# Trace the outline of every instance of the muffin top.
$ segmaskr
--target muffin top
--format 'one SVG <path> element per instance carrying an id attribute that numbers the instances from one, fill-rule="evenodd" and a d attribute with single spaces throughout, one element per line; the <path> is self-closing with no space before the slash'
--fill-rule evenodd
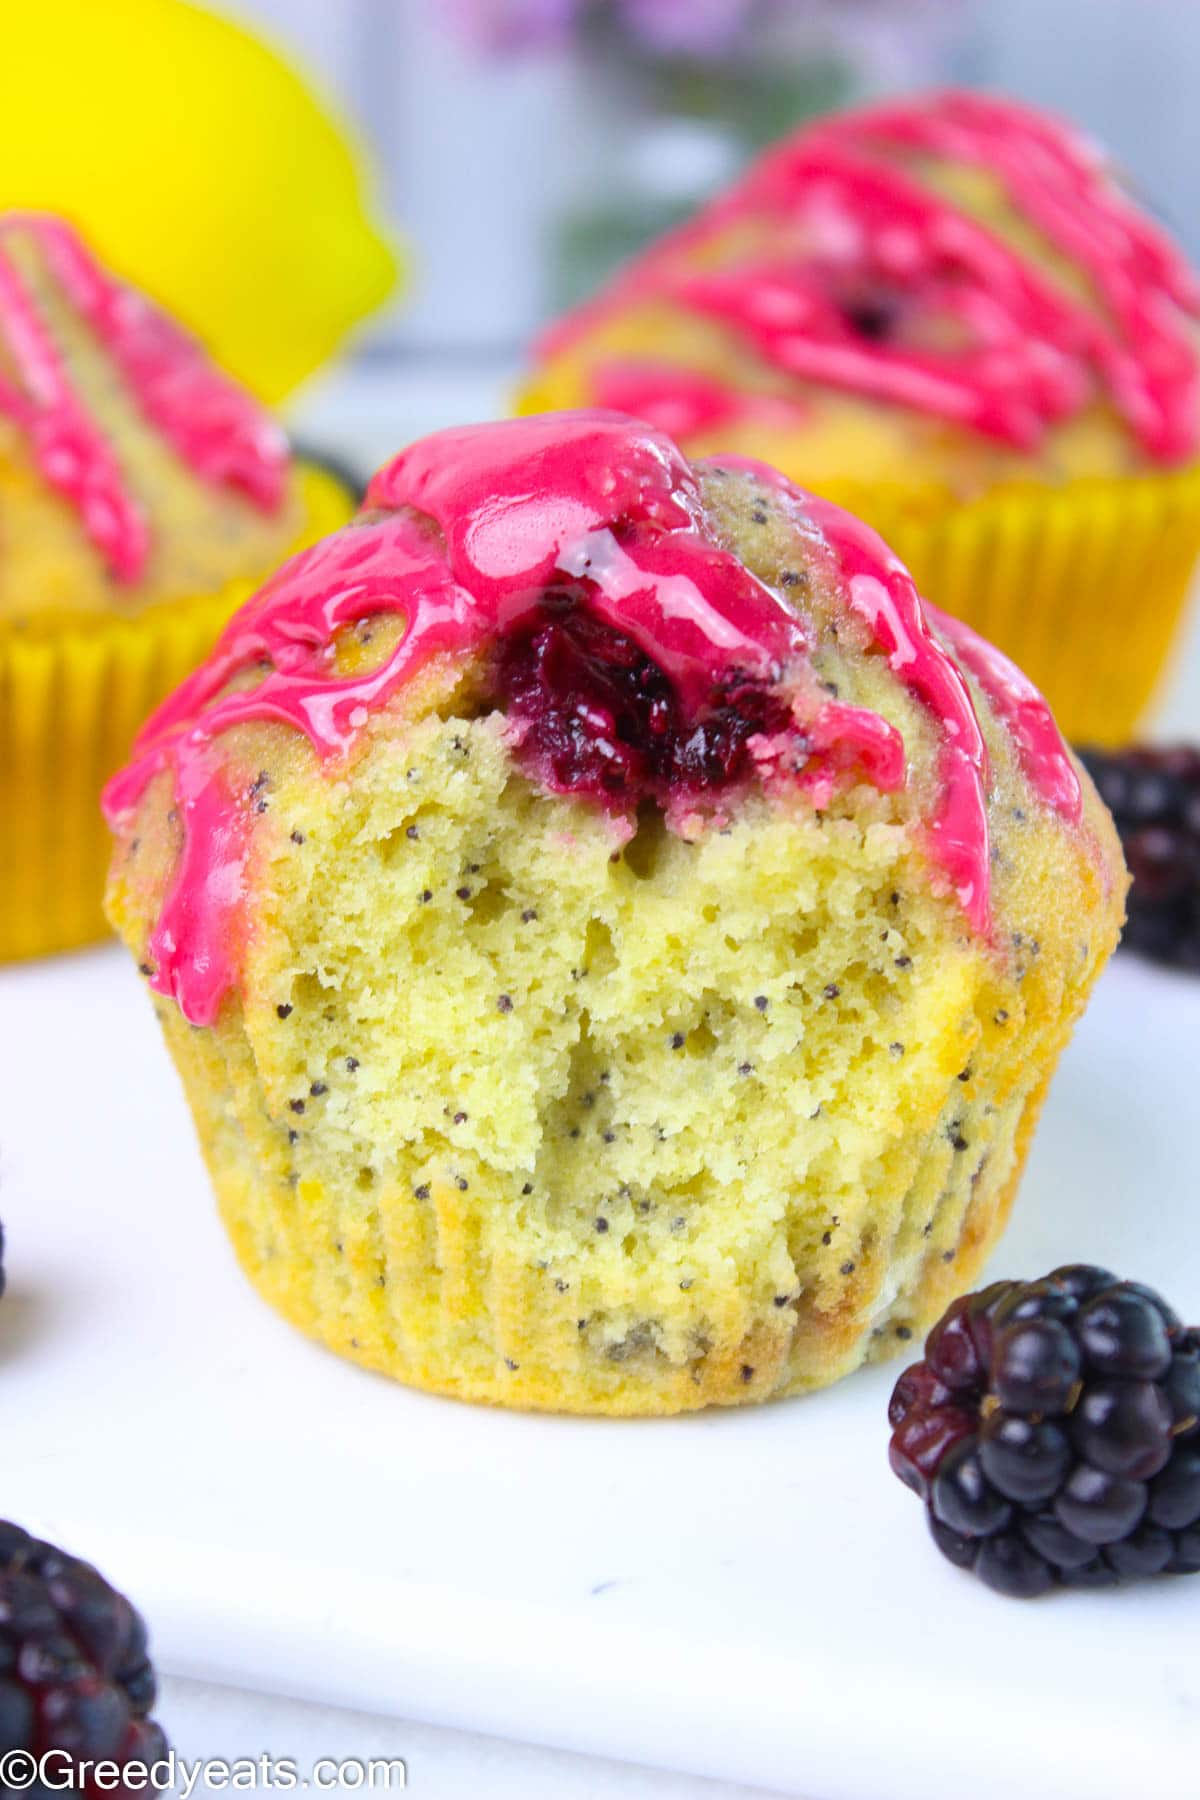
<path id="1" fill-rule="evenodd" d="M 251 397 L 211 364 L 197 344 L 163 312 L 102 269 L 71 226 L 47 214 L 0 213 L 0 622 L 30 624 L 63 614 L 134 613 L 151 602 L 207 593 L 269 567 L 298 533 L 299 511 L 284 434 Z"/>
<path id="2" fill-rule="evenodd" d="M 539 343 L 530 406 L 585 400 L 634 412 L 671 431 L 690 453 L 755 446 L 817 486 L 843 480 L 969 495 L 1008 481 L 1119 474 L 1189 463 L 1200 448 L 1197 336 L 1200 285 L 1176 247 L 1124 190 L 1093 144 L 1052 118 L 990 95 L 948 92 L 845 113 L 804 128 L 766 154 L 735 186 L 621 273 L 602 296 L 550 329 Z"/>
<path id="3" fill-rule="evenodd" d="M 617 413 L 586 412 L 444 431 L 409 447 L 378 473 L 353 524 L 289 561 L 232 620 L 210 657 L 145 724 L 130 764 L 108 785 L 104 807 L 141 884 L 147 975 L 195 1023 L 211 1023 L 237 978 L 244 944 L 254 929 L 254 870 L 270 845 L 286 850 L 287 822 L 268 794 L 287 781 L 350 781 L 372 747 L 434 716 L 495 721 L 516 779 L 566 803 L 607 819 L 616 857 L 649 808 L 677 835 L 693 841 L 752 804 L 903 834 L 920 886 L 938 896 L 959 932 L 1004 956 L 1028 925 L 1022 851 L 1012 838 L 1031 822 L 1111 892 L 1121 869 L 1109 821 L 1062 741 L 1040 696 L 1009 662 L 962 625 L 923 603 L 904 569 L 869 528 L 763 466 L 736 459 L 691 466 L 665 435 Z"/>

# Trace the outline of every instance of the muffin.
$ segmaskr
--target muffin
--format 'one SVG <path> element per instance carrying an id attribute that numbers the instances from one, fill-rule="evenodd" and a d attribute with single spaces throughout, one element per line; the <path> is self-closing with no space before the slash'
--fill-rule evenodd
<path id="1" fill-rule="evenodd" d="M 595 300 L 545 334 L 524 403 L 529 410 L 584 404 L 621 407 L 673 433 L 690 456 L 732 451 L 759 456 L 866 517 L 909 563 L 922 591 L 1003 647 L 1047 694 L 1064 730 L 1078 742 L 1120 742 L 1148 703 L 1174 638 L 1200 542 L 1200 400 L 1196 327 L 1200 287 L 1179 251 L 1127 194 L 1092 145 L 1052 118 L 993 96 L 949 92 L 830 117 L 784 141 L 690 223 L 653 247 Z"/>
<path id="2" fill-rule="evenodd" d="M 89 941 L 106 930 L 101 906 L 109 843 L 97 805 L 102 782 L 124 758 L 140 720 L 207 651 L 226 618 L 284 553 L 343 523 L 352 508 L 340 485 L 322 472 L 294 467 L 280 429 L 164 315 L 100 266 L 71 227 L 46 214 L 0 213 L 0 814 L 6 839 L 0 878 L 0 958 L 28 955 Z"/>
<path id="3" fill-rule="evenodd" d="M 234 618 L 209 659 L 151 718 L 105 800 L 116 839 L 109 912 L 141 968 L 183 1079 L 225 1222 L 249 1279 L 288 1319 L 344 1355 L 423 1389 L 518 1407 L 638 1415 L 748 1402 L 819 1386 L 913 1338 L 975 1275 L 1003 1224 L 1054 1062 L 1119 931 L 1126 880 L 1111 822 L 1029 682 L 966 627 L 923 606 L 906 572 L 869 528 L 763 466 L 737 460 L 690 465 L 664 434 L 614 413 L 580 412 L 443 432 L 409 447 L 376 475 L 353 525 L 287 563 Z"/>

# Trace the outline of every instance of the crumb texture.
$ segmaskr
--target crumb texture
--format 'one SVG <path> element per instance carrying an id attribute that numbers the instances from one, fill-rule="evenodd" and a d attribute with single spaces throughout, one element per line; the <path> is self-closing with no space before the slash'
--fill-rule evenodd
<path id="1" fill-rule="evenodd" d="M 262 790 L 278 823 L 263 846 L 259 915 L 244 998 L 212 1031 L 196 1031 L 160 1002 L 233 1240 L 252 1280 L 289 1317 L 342 1352 L 424 1387 L 518 1405 L 616 1412 L 667 1411 L 799 1391 L 903 1346 L 972 1278 L 1001 1225 L 1047 1078 L 1112 926 L 1098 918 L 1089 958 L 1064 916 L 1070 950 L 1045 936 L 1005 971 L 964 937 L 950 907 L 929 895 L 901 830 L 749 803 L 731 825 L 687 844 L 650 811 L 629 843 L 585 805 L 541 796 L 514 772 L 495 720 L 448 718 L 376 747 L 345 787 L 316 784 L 283 766 Z"/>

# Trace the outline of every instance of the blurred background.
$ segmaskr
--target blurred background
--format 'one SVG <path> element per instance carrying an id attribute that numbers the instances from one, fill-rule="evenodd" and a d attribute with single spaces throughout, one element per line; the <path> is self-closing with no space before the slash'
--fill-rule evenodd
<path id="1" fill-rule="evenodd" d="M 405 278 L 354 339 L 355 356 L 329 381 L 306 387 L 298 412 L 305 425 L 369 460 L 386 455 L 400 436 L 503 405 L 524 345 L 543 320 L 588 291 L 624 257 L 727 181 L 761 145 L 816 112 L 876 93 L 950 82 L 1002 89 L 1061 110 L 1103 140 L 1127 169 L 1132 182 L 1200 256 L 1200 9 L 1195 0 L 335 0 L 239 0 L 224 10 L 269 40 L 356 129 L 367 158 L 371 206 L 404 246 Z"/>
<path id="2" fill-rule="evenodd" d="M 37 7 L 7 9 L 0 73 L 0 159 L 9 204 L 45 206 L 79 220 L 104 258 L 183 317 L 236 376 L 362 463 L 382 460 L 406 435 L 506 407 L 523 352 L 542 321 L 591 290 L 623 259 L 727 183 L 760 147 L 817 113 L 877 94 L 952 82 L 1001 89 L 1061 111 L 1109 145 L 1133 184 L 1200 256 L 1200 4 L 1195 0 L 223 0 L 39 0 Z"/>
<path id="3" fill-rule="evenodd" d="M 237 10 L 301 62 L 357 123 L 376 158 L 384 207 L 406 236 L 413 258 L 410 292 L 376 339 L 396 350 L 512 355 L 546 314 L 588 290 L 617 260 L 727 180 L 757 147 L 811 114 L 867 94 L 949 81 L 1000 88 L 1061 110 L 1102 138 L 1198 255 L 1200 166 L 1200 9 L 1195 0 L 335 0 L 242 0 Z"/>

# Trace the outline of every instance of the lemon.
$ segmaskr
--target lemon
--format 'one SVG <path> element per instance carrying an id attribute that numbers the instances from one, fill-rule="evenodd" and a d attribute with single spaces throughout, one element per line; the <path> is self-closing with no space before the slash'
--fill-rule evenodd
<path id="1" fill-rule="evenodd" d="M 218 13 L 174 0 L 39 0 L 6 10 L 0 77 L 0 204 L 51 209 L 75 222 L 104 261 L 167 307 L 204 340 L 218 361 L 263 399 L 275 402 L 328 359 L 351 327 L 384 300 L 397 280 L 397 255 L 371 220 L 364 194 L 364 156 L 346 129 L 278 53 Z"/>

